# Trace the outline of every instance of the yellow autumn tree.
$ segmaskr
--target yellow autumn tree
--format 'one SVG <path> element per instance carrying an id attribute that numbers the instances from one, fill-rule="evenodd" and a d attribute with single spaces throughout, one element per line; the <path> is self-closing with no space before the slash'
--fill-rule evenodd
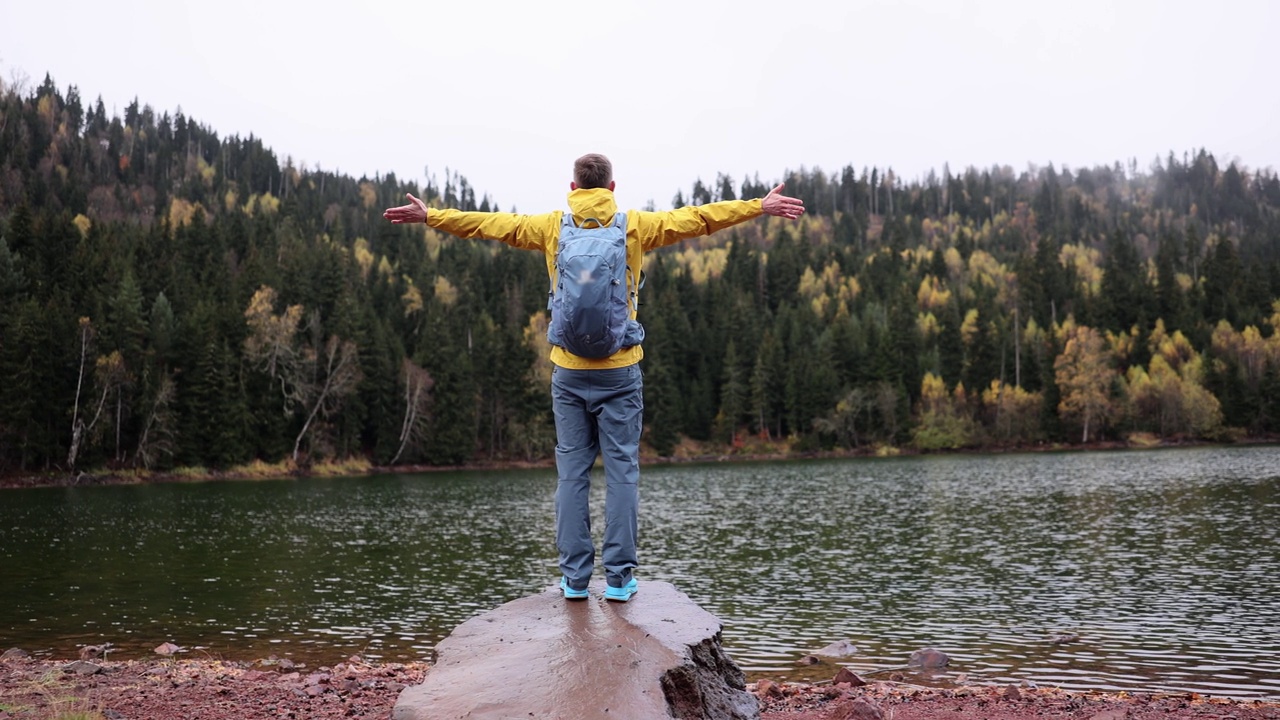
<path id="1" fill-rule="evenodd" d="M 917 291 L 917 301 L 919 309 L 923 312 L 929 312 L 946 307 L 951 298 L 951 292 L 945 288 L 940 280 L 932 275 L 926 275 L 922 280 Z"/>
<path id="2" fill-rule="evenodd" d="M 1082 427 L 1082 442 L 1088 442 L 1092 434 L 1107 427 L 1115 410 L 1111 398 L 1111 388 L 1116 376 L 1106 342 L 1096 330 L 1087 326 L 1077 325 L 1068 330 L 1063 352 L 1054 361 L 1055 376 L 1061 395 L 1059 411 L 1062 416 L 1078 421 Z"/>
<path id="3" fill-rule="evenodd" d="M 993 437 L 1003 443 L 1032 442 L 1040 437 L 1040 412 L 1043 401 L 1042 394 L 1029 392 L 1020 387 L 1003 383 L 998 379 L 993 379 L 991 385 L 982 392 L 982 405 Z"/>
<path id="4" fill-rule="evenodd" d="M 423 295 L 410 276 L 406 275 L 402 277 L 405 285 L 405 292 L 401 295 L 401 300 L 404 307 L 404 314 L 406 318 L 423 311 L 425 305 Z"/>
<path id="5" fill-rule="evenodd" d="M 1209 437 L 1220 430 L 1223 418 L 1219 401 L 1200 382 L 1201 362 L 1198 357 L 1182 365 L 1180 372 L 1162 355 L 1154 355 L 1147 370 L 1137 366 L 1130 367 L 1125 378 L 1125 414 L 1133 427 L 1156 433 L 1162 437 L 1181 435 L 1196 437 Z"/>
<path id="6" fill-rule="evenodd" d="M 263 285 L 253 295 L 244 313 L 249 332 L 245 342 L 246 357 L 254 363 L 279 385 L 286 412 L 300 400 L 300 387 L 303 383 L 300 363 L 302 352 L 297 336 L 304 310 L 302 305 L 288 306 L 282 313 L 276 314 L 275 309 L 278 296 L 273 288 Z"/>
<path id="7" fill-rule="evenodd" d="M 443 276 L 436 276 L 434 283 L 434 295 L 445 307 L 450 307 L 457 302 L 459 291 L 447 277 Z"/>
<path id="8" fill-rule="evenodd" d="M 534 359 L 530 371 L 531 381 L 540 387 L 550 386 L 553 366 L 550 360 L 551 345 L 546 338 L 549 320 L 548 313 L 540 311 L 530 315 L 529 320 L 523 331 L 523 338 L 526 345 L 532 350 Z"/>
<path id="9" fill-rule="evenodd" d="M 171 230 L 175 230 L 180 226 L 191 222 L 195 215 L 197 210 L 202 208 L 201 203 L 194 203 L 174 196 L 171 200 L 168 215 L 169 225 Z"/>
<path id="10" fill-rule="evenodd" d="M 373 254 L 370 249 L 368 241 L 362 237 L 357 237 L 353 249 L 354 257 L 361 271 L 362 278 L 367 280 L 375 259 Z"/>
<path id="11" fill-rule="evenodd" d="M 916 447 L 922 450 L 953 449 L 963 447 L 971 443 L 973 438 L 973 425 L 967 414 L 963 400 L 965 393 L 962 383 L 958 385 L 953 393 L 948 393 L 945 380 L 927 371 L 922 381 L 919 422 L 913 432 L 913 441 Z"/>

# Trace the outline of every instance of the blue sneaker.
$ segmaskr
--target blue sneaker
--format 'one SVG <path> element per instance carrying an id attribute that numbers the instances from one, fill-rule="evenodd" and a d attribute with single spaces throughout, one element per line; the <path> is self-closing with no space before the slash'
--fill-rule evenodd
<path id="1" fill-rule="evenodd" d="M 608 586 L 604 594 L 606 600 L 618 602 L 628 602 L 638 590 L 638 584 L 634 576 L 625 586 L 621 587 Z"/>
<path id="2" fill-rule="evenodd" d="M 588 598 L 589 594 L 587 589 L 577 590 L 570 587 L 566 578 L 562 576 L 560 583 L 560 588 L 565 599 L 574 600 L 583 600 Z"/>

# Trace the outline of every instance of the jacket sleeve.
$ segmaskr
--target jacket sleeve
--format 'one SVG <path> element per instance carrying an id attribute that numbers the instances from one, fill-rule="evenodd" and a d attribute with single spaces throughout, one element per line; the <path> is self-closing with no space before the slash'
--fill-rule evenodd
<path id="1" fill-rule="evenodd" d="M 636 223 L 643 250 L 647 251 L 699 236 L 707 235 L 757 217 L 763 214 L 762 199 L 725 201 L 661 212 L 637 211 Z"/>
<path id="2" fill-rule="evenodd" d="M 496 212 L 467 212 L 450 209 L 433 209 L 428 210 L 427 225 L 463 239 L 482 239 L 497 240 L 516 248 L 525 249 L 544 249 L 550 241 L 556 237 L 561 213 L 551 213 L 532 215 Z"/>

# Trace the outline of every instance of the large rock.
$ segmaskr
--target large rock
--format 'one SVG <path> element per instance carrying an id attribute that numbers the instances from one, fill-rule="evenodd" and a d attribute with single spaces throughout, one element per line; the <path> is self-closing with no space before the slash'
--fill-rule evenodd
<path id="1" fill-rule="evenodd" d="M 588 601 L 565 601 L 555 587 L 540 594 L 519 599 L 463 623 L 436 647 L 436 661 L 421 685 L 404 689 L 392 713 L 393 720 L 429 720 L 533 718 L 575 720 L 594 718 L 649 720 L 666 717 L 706 720 L 753 720 L 759 717 L 758 701 L 746 691 L 743 673 L 722 651 L 719 621 L 666 582 L 641 582 L 639 593 L 627 604 L 602 601 L 603 583 L 594 584 Z"/>

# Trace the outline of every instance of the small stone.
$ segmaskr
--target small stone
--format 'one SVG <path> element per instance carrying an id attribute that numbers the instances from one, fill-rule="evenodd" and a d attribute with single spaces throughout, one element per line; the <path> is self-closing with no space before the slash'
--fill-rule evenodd
<path id="1" fill-rule="evenodd" d="M 64 672 L 87 676 L 101 673 L 105 670 L 102 666 L 86 661 L 77 660 L 63 667 Z"/>
<path id="2" fill-rule="evenodd" d="M 106 648 L 104 645 L 87 645 L 80 648 L 79 653 L 79 659 L 86 661 L 96 659 L 102 656 Z"/>
<path id="3" fill-rule="evenodd" d="M 23 649 L 14 647 L 7 650 L 0 656 L 0 660 L 6 661 L 21 660 L 29 659 L 30 654 Z"/>
<path id="4" fill-rule="evenodd" d="M 824 720 L 884 720 L 884 714 L 879 706 L 862 698 L 839 703 L 825 716 Z"/>
<path id="5" fill-rule="evenodd" d="M 903 674 L 899 672 L 894 672 L 890 674 L 889 679 L 894 682 L 901 682 L 906 678 Z"/>
<path id="6" fill-rule="evenodd" d="M 287 658 L 281 658 L 276 661 L 276 663 L 282 670 L 289 671 L 294 669 L 299 666 L 291 660 Z"/>
<path id="7" fill-rule="evenodd" d="M 797 661 L 797 665 L 816 665 L 822 663 L 821 659 L 814 655 L 805 655 Z"/>
<path id="8" fill-rule="evenodd" d="M 112 709 L 105 709 L 101 713 L 106 720 L 126 720 L 126 716 Z"/>
<path id="9" fill-rule="evenodd" d="M 763 679 L 756 684 L 756 694 L 761 697 L 779 697 L 783 694 L 776 683 L 767 679 Z"/>
<path id="10" fill-rule="evenodd" d="M 1010 700 L 1019 700 L 1021 697 L 1021 693 L 1016 685 L 1009 685 L 1002 693 L 1005 699 Z"/>
<path id="11" fill-rule="evenodd" d="M 1105 710 L 1090 717 L 1089 720 L 1124 720 L 1127 718 L 1128 714 L 1126 710 L 1110 709 L 1112 710 Z"/>
<path id="12" fill-rule="evenodd" d="M 249 670 L 242 675 L 241 679 L 246 681 L 255 682 L 264 680 L 276 677 L 276 674 L 270 672 L 258 670 Z"/>
<path id="13" fill-rule="evenodd" d="M 949 656 L 942 652 L 933 648 L 926 648 L 912 652 L 908 665 L 928 669 L 945 667 L 949 664 L 950 660 Z"/>
<path id="14" fill-rule="evenodd" d="M 304 690 L 305 694 L 311 697 L 317 697 L 325 693 L 328 689 L 327 687 L 318 685 L 309 685 Z"/>
<path id="15" fill-rule="evenodd" d="M 851 687 L 861 687 L 868 683 L 847 667 L 842 667 L 834 677 L 833 682 L 837 684 L 846 683 Z"/>
<path id="16" fill-rule="evenodd" d="M 154 653 L 164 656 L 170 656 L 183 650 L 182 648 L 170 642 L 166 642 L 154 648 Z"/>

